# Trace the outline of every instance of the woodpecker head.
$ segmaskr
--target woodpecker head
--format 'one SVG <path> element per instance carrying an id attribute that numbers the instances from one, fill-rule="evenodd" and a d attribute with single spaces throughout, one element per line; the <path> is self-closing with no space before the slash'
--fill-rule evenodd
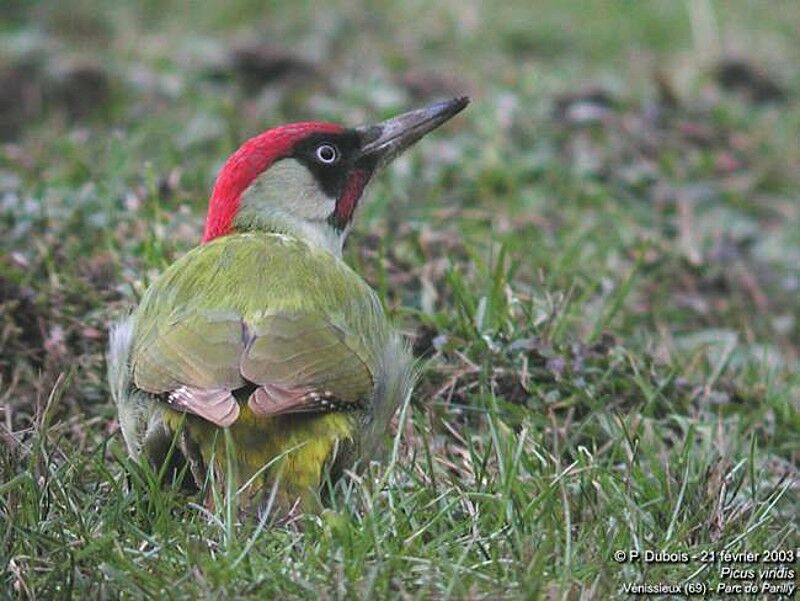
<path id="1" fill-rule="evenodd" d="M 426 134 L 442 124 L 466 107 L 469 98 L 461 97 L 406 113 L 377 124 L 348 129 L 336 124 L 319 122 L 294 123 L 271 129 L 247 141 L 229 157 L 218 177 L 210 200 L 203 242 L 237 231 L 261 230 L 291 233 L 339 255 L 352 222 L 353 215 L 366 186 L 375 172 Z"/>

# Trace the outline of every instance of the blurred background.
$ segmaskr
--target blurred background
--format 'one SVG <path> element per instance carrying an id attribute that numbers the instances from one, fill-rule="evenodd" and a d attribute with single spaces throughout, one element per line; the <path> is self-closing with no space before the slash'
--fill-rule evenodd
<path id="1" fill-rule="evenodd" d="M 657 542 L 665 531 L 693 544 L 732 540 L 747 530 L 753 549 L 795 542 L 800 422 L 800 3 L 795 0 L 543 1 L 342 2 L 5 0 L 0 5 L 0 484 L 15 474 L 63 474 L 66 502 L 23 504 L 14 486 L 0 487 L 0 508 L 20 506 L 2 521 L 43 533 L 39 539 L 3 530 L 2 540 L 17 540 L 16 565 L 27 565 L 45 539 L 51 564 L 71 575 L 73 562 L 60 541 L 65 523 L 83 541 L 83 516 L 103 498 L 109 513 L 129 511 L 114 493 L 123 453 L 105 382 L 104 351 L 109 321 L 125 312 L 163 268 L 199 241 L 210 188 L 223 161 L 246 138 L 290 120 L 329 120 L 358 126 L 445 97 L 469 94 L 473 102 L 463 114 L 408 153 L 371 186 L 345 257 L 375 288 L 425 364 L 405 444 L 411 453 L 431 452 L 430 474 L 479 491 L 485 503 L 511 495 L 525 508 L 514 527 L 523 544 L 506 548 L 494 538 L 513 502 L 483 512 L 479 525 L 501 568 L 469 547 L 474 568 L 460 573 L 462 543 L 454 544 L 449 563 L 431 550 L 432 591 L 450 564 L 465 596 L 503 578 L 508 591 L 528 577 L 524 565 L 559 565 L 561 583 L 628 573 L 608 561 L 631 515 L 614 513 L 635 504 L 636 528 Z M 516 489 L 493 490 L 495 479 L 476 476 L 469 458 L 506 430 L 484 419 L 488 406 L 501 412 L 504 428 L 537 441 Z M 424 518 L 440 501 L 431 480 L 409 460 L 406 477 L 422 484 L 410 502 Z M 472 521 L 441 511 L 426 534 L 448 540 Z M 169 567 L 145 557 L 140 582 L 172 583 Z M 98 545 L 78 559 L 89 583 L 111 547 Z M 139 531 L 128 531 L 115 579 L 124 590 L 129 549 L 140 548 Z M 562 478 L 561 463 L 587 462 L 599 479 Z M 96 512 L 109 546 L 128 522 Z M 576 564 L 557 542 L 571 526 L 579 539 Z M 308 580 L 339 577 L 326 559 L 308 568 Z M 562 503 L 537 483 L 569 481 Z M 54 446 L 46 460 L 30 452 L 31 440 L 50 440 Z M 8 562 L 8 581 L 24 590 L 26 578 Z M 544 509 L 532 519 L 527 500 L 536 494 Z M 618 482 L 622 462 L 634 481 Z"/>
<path id="2" fill-rule="evenodd" d="M 319 119 L 359 125 L 435 99 L 467 93 L 474 99 L 468 112 L 401 161 L 375 185 L 348 252 L 392 305 L 414 307 L 425 313 L 452 310 L 442 285 L 448 265 L 463 263 L 468 271 L 499 242 L 514 256 L 517 288 L 574 294 L 578 331 L 593 331 L 610 295 L 636 271 L 614 315 L 616 331 L 642 343 L 660 359 L 701 344 L 724 349 L 733 341 L 745 341 L 753 353 L 784 367 L 798 358 L 800 114 L 797 104 L 800 7 L 796 2 L 682 2 L 585 2 L 567 9 L 562 2 L 369 2 L 338 2 L 319 6 L 304 2 L 31 2 L 10 0 L 0 8 L 0 276 L 0 369 L 3 387 L 15 389 L 24 415 L 34 392 L 41 398 L 66 366 L 79 364 L 80 397 L 105 402 L 101 357 L 108 317 L 130 303 L 158 270 L 198 240 L 210 187 L 224 158 L 246 138 L 285 120 Z M 439 333 L 435 323 L 409 318 L 422 352 Z"/>

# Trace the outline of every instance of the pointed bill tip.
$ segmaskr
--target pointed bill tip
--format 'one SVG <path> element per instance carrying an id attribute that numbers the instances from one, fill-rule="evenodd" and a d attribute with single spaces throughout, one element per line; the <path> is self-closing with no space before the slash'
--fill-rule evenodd
<path id="1" fill-rule="evenodd" d="M 375 162 L 376 166 L 384 165 L 389 162 L 428 133 L 442 125 L 464 109 L 469 104 L 470 100 L 466 95 L 448 100 L 434 103 L 422 108 L 405 113 L 374 125 L 357 128 L 362 137 L 361 157 Z"/>
<path id="2" fill-rule="evenodd" d="M 470 104 L 470 97 L 465 95 L 431 105 L 427 108 L 432 109 L 438 106 L 445 112 L 449 112 L 449 116 L 451 117 L 460 112 Z"/>

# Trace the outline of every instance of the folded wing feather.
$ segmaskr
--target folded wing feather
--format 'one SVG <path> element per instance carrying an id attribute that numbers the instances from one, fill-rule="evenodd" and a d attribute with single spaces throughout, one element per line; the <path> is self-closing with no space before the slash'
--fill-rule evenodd
<path id="1" fill-rule="evenodd" d="M 371 395 L 373 380 L 368 365 L 355 349 L 357 341 L 349 340 L 346 330 L 323 317 L 295 312 L 280 312 L 264 315 L 254 323 L 245 323 L 242 316 L 234 311 L 198 311 L 191 314 L 170 319 L 167 326 L 151 335 L 146 343 L 137 347 L 132 363 L 135 386 L 143 390 L 158 394 L 168 393 L 167 399 L 171 406 L 199 416 L 219 426 L 230 426 L 239 416 L 239 405 L 231 392 L 252 383 L 258 386 L 249 399 L 249 405 L 255 414 L 264 416 L 330 410 L 333 400 L 339 407 L 343 403 L 361 403 Z"/>

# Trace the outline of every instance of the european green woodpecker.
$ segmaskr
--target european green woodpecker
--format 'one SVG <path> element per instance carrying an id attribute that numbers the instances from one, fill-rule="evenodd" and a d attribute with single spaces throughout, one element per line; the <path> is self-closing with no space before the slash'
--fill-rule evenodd
<path id="1" fill-rule="evenodd" d="M 392 328 L 374 291 L 342 259 L 342 250 L 365 187 L 379 169 L 426 134 L 448 120 L 467 106 L 468 98 L 458 98 L 404 114 L 378 124 L 349 129 L 333 123 L 305 122 L 275 127 L 247 141 L 228 158 L 217 179 L 210 200 L 202 243 L 174 263 L 151 285 L 132 314 L 111 329 L 108 362 L 109 383 L 118 411 L 120 425 L 130 455 L 162 468 L 168 456 L 188 464 L 193 481 L 202 488 L 209 474 L 222 479 L 231 470 L 246 506 L 271 493 L 282 508 L 315 509 L 318 489 L 329 475 L 331 480 L 377 450 L 395 410 L 410 394 L 413 382 L 411 358 L 401 337 Z"/>

